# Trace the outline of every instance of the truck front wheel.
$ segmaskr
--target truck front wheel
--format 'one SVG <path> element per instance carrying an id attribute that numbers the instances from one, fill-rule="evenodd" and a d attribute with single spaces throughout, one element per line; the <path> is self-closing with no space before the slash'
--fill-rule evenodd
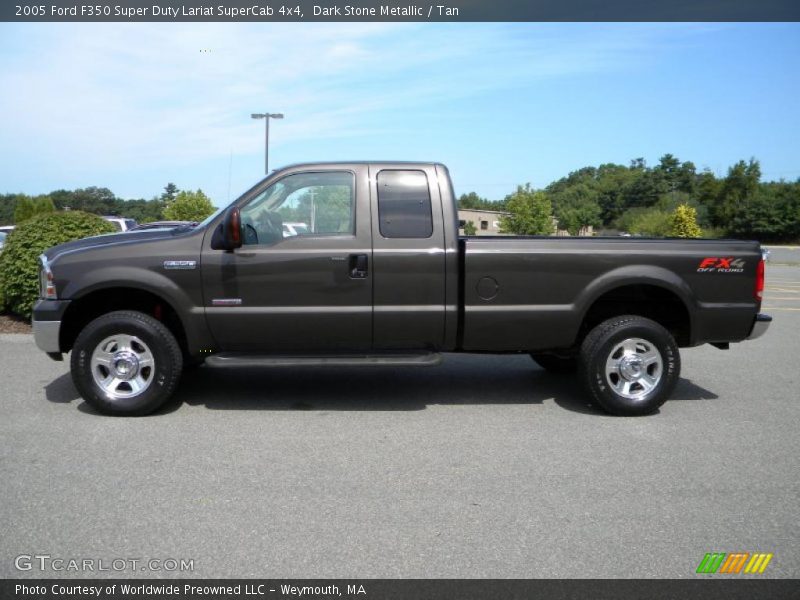
<path id="1" fill-rule="evenodd" d="M 161 322 L 143 313 L 132 311 L 115 311 L 96 318 L 81 331 L 72 349 L 71 372 L 74 384 L 85 401 L 101 413 L 113 415 L 145 415 L 159 408 L 170 397 L 178 383 L 182 368 L 182 352 L 174 336 Z"/>
<path id="2" fill-rule="evenodd" d="M 597 405 L 609 413 L 622 416 L 635 416 L 653 413 L 666 401 L 676 385 L 680 372 L 680 357 L 677 345 L 671 334 L 659 324 L 649 319 L 633 315 L 614 317 L 601 323 L 588 334 L 581 345 L 580 364 L 581 376 Z"/>

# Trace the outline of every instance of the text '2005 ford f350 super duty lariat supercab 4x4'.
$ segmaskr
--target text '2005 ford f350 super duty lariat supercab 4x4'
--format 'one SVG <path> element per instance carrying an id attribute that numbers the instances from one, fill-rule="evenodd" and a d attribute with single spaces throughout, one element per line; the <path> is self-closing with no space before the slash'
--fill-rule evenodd
<path id="1" fill-rule="evenodd" d="M 448 171 L 441 163 L 346 163 L 299 164 L 272 173 L 219 213 L 196 226 L 92 237 L 51 248 L 41 258 L 41 298 L 35 306 L 33 326 L 37 345 L 54 358 L 71 351 L 71 373 L 78 391 L 91 406 L 104 413 L 138 415 L 158 409 L 174 391 L 185 365 L 291 367 L 310 365 L 420 366 L 438 364 L 441 352 L 528 353 L 545 369 L 564 372 L 576 368 L 592 399 L 606 411 L 624 416 L 652 413 L 668 398 L 680 374 L 679 348 L 709 343 L 721 348 L 762 334 L 772 319 L 759 313 L 765 268 L 757 242 L 677 239 L 514 237 L 459 237 L 456 204 Z"/>

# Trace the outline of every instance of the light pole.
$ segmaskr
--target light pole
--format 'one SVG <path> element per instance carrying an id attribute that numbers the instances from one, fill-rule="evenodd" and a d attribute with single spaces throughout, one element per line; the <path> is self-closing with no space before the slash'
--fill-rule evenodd
<path id="1" fill-rule="evenodd" d="M 281 113 L 254 113 L 250 115 L 254 119 L 265 119 L 265 174 L 269 175 L 268 161 L 269 129 L 269 122 L 270 118 L 277 119 L 283 119 L 284 115 Z"/>

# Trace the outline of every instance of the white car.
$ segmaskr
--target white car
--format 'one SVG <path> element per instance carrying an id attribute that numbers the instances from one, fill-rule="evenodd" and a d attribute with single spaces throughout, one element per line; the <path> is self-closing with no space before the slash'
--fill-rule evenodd
<path id="1" fill-rule="evenodd" d="M 0 252 L 2 252 L 7 234 L 6 232 L 2 231 L 0 231 Z"/>
<path id="2" fill-rule="evenodd" d="M 118 230 L 124 232 L 129 230 L 137 226 L 137 222 L 135 220 L 121 217 L 107 216 L 103 216 L 102 218 L 110 222 L 116 226 Z"/>
<path id="3" fill-rule="evenodd" d="M 308 224 L 299 222 L 284 222 L 283 225 L 283 238 L 293 237 L 299 235 L 306 235 L 311 232 L 309 232 Z"/>

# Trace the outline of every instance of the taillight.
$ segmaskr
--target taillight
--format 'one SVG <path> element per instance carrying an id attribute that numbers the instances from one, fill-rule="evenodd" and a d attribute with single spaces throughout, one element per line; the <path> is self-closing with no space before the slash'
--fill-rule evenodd
<path id="1" fill-rule="evenodd" d="M 765 279 L 765 262 L 762 258 L 759 262 L 757 266 L 756 278 L 754 292 L 754 297 L 760 304 L 761 300 L 762 302 Z"/>

